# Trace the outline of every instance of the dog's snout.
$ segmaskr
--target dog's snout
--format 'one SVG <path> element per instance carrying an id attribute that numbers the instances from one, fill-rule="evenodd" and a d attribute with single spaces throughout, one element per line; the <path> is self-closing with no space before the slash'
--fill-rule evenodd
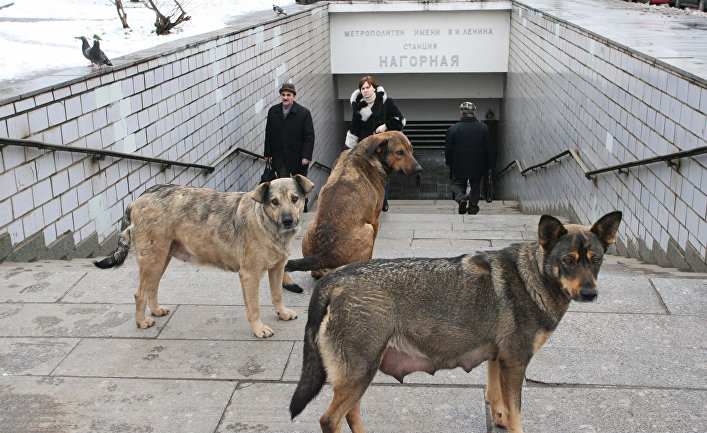
<path id="1" fill-rule="evenodd" d="M 281 219 L 282 225 L 285 228 L 292 228 L 294 225 L 294 219 L 292 215 L 290 214 L 284 214 Z"/>
<path id="2" fill-rule="evenodd" d="M 582 288 L 580 291 L 580 295 L 582 300 L 585 301 L 593 301 L 597 296 L 597 291 L 593 287 L 591 288 Z"/>
<path id="3" fill-rule="evenodd" d="M 412 174 L 417 174 L 421 172 L 423 170 L 421 166 L 418 163 L 417 166 L 413 169 L 414 173 Z"/>

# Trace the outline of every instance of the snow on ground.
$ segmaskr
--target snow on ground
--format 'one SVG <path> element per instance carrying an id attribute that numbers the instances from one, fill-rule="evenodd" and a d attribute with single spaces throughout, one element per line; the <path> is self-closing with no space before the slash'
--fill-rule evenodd
<path id="1" fill-rule="evenodd" d="M 89 64 L 81 52 L 81 42 L 75 36 L 86 36 L 90 41 L 95 34 L 101 38 L 101 47 L 109 58 L 114 58 L 173 40 L 204 33 L 226 27 L 226 22 L 239 15 L 255 11 L 272 10 L 273 0 L 179 0 L 191 19 L 169 35 L 157 36 L 154 32 L 155 13 L 139 3 L 123 0 L 130 29 L 123 29 L 114 5 L 110 0 L 0 0 L 0 6 L 15 2 L 12 6 L 0 9 L 0 80 L 24 79 L 44 72 Z M 277 0 L 276 3 L 286 9 L 288 5 L 294 4 L 294 0 Z M 175 3 L 171 0 L 158 0 L 156 4 L 169 6 Z M 160 11 L 165 14 L 173 9 L 166 6 Z"/>

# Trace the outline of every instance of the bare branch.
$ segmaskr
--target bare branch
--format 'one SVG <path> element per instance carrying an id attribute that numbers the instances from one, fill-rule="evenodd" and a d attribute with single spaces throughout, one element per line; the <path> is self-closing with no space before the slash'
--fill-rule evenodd
<path id="1" fill-rule="evenodd" d="M 124 9 L 122 2 L 122 0 L 108 0 L 115 5 L 118 14 L 124 29 L 129 28 L 129 27 L 127 20 L 127 14 Z"/>
<path id="2" fill-rule="evenodd" d="M 153 0 L 143 0 L 143 4 L 149 9 L 155 12 L 156 16 L 155 26 L 157 35 L 167 34 L 171 32 L 169 31 L 183 22 L 190 20 L 191 18 L 182 7 L 178 0 L 173 0 L 176 5 L 181 12 L 173 22 L 172 18 L 177 11 L 176 7 L 173 13 L 166 17 L 159 9 Z"/>

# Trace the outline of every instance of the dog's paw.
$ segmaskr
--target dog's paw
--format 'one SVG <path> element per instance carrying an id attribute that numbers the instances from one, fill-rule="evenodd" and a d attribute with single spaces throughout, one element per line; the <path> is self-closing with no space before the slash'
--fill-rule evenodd
<path id="1" fill-rule="evenodd" d="M 297 313 L 294 311 L 286 308 L 278 312 L 278 317 L 282 320 L 292 320 L 297 318 Z"/>
<path id="2" fill-rule="evenodd" d="M 302 293 L 303 291 L 303 289 L 298 285 L 294 283 L 293 284 L 289 284 L 287 285 L 283 284 L 283 288 L 289 291 L 296 293 Z"/>
<path id="3" fill-rule="evenodd" d="M 154 319 L 148 318 L 147 317 L 142 320 L 138 321 L 136 321 L 137 326 L 142 329 L 148 328 L 154 325 L 155 322 Z"/>
<path id="4" fill-rule="evenodd" d="M 261 323 L 258 324 L 260 325 L 253 325 L 252 327 L 254 334 L 257 338 L 266 338 L 270 337 L 274 335 L 274 333 L 271 328 Z"/>
<path id="5" fill-rule="evenodd" d="M 163 307 L 164 306 L 160 306 L 153 311 L 152 309 L 150 310 L 152 315 L 157 317 L 165 315 L 168 313 L 169 313 L 169 308 Z"/>

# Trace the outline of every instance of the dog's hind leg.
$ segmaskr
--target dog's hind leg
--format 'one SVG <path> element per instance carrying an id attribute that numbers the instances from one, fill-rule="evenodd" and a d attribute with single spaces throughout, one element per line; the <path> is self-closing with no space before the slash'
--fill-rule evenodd
<path id="1" fill-rule="evenodd" d="M 500 362 L 497 358 L 496 360 L 487 360 L 487 383 L 486 402 L 489 404 L 494 424 L 498 426 L 505 427 L 508 415 L 508 411 L 503 402 L 500 379 L 500 373 L 501 369 Z"/>
<path id="2" fill-rule="evenodd" d="M 370 381 L 356 381 L 348 378 L 346 384 L 333 384 L 334 393 L 334 397 L 328 409 L 320 419 L 321 428 L 323 433 L 339 433 L 345 416 L 353 433 L 363 433 L 363 429 L 360 417 L 360 407 L 361 399 Z"/>
<path id="3" fill-rule="evenodd" d="M 146 317 L 145 312 L 147 304 L 149 303 L 151 314 L 155 316 L 161 316 L 168 313 L 169 309 L 158 304 L 158 292 L 159 282 L 171 258 L 166 251 L 162 254 L 151 249 L 147 254 L 137 254 L 140 271 L 140 280 L 138 288 L 134 295 L 136 306 L 136 311 L 135 318 L 137 326 L 141 328 L 147 328 L 154 325 L 154 319 Z"/>
<path id="4" fill-rule="evenodd" d="M 362 422 L 361 417 L 360 411 L 361 403 L 361 398 L 357 403 L 346 415 L 346 419 L 352 433 L 365 433 Z"/>
<path id="5" fill-rule="evenodd" d="M 280 319 L 285 320 L 289 320 L 296 319 L 297 315 L 295 311 L 288 309 L 284 306 L 282 294 L 284 268 L 287 258 L 274 267 L 268 270 L 268 274 L 270 286 L 272 303 Z"/>

